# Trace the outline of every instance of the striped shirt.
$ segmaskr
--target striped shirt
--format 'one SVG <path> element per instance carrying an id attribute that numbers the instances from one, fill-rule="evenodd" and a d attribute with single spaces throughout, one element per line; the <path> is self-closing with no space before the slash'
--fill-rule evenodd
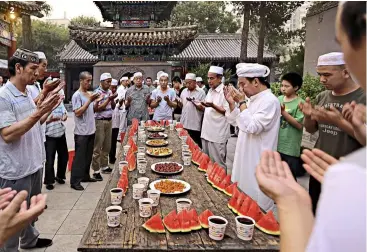
<path id="1" fill-rule="evenodd" d="M 43 167 L 43 163 L 45 160 L 45 150 L 43 138 L 43 132 L 39 120 L 34 126 L 17 140 L 7 144 L 0 136 L 0 178 L 11 180 L 17 180 L 33 174 Z M 20 92 L 9 80 L 0 92 L 0 129 L 8 127 L 27 118 L 36 111 L 36 106 L 33 100 L 29 95 L 26 89 L 26 93 Z"/>
<path id="2" fill-rule="evenodd" d="M 66 127 L 65 126 L 63 121 L 61 120 L 57 121 L 55 121 L 51 122 L 46 125 L 46 136 L 57 138 L 58 138 L 65 134 Z M 49 118 L 52 116 L 54 118 L 58 118 L 62 119 L 63 117 L 67 112 L 63 102 L 54 110 L 53 110 Z"/>
<path id="3" fill-rule="evenodd" d="M 112 110 L 111 103 L 110 101 L 104 110 L 99 112 L 95 112 L 95 118 L 97 119 L 112 118 Z M 106 91 L 104 90 L 100 87 L 98 87 L 95 91 L 95 93 L 99 93 L 103 98 L 99 103 L 98 105 L 100 105 L 104 103 L 108 98 L 108 97 L 112 95 L 111 89 L 110 91 L 109 89 Z"/>

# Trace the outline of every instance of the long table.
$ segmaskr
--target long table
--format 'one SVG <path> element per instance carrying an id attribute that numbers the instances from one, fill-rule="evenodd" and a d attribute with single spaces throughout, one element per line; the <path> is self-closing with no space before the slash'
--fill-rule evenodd
<path id="1" fill-rule="evenodd" d="M 181 179 L 191 184 L 191 190 L 184 195 L 174 197 L 161 195 L 159 207 L 153 207 L 153 214 L 158 212 L 165 217 L 168 213 L 176 208 L 175 202 L 177 198 L 184 197 L 188 198 L 193 202 L 192 205 L 199 214 L 203 211 L 207 209 L 211 210 L 215 215 L 220 215 L 228 220 L 225 236 L 222 241 L 214 241 L 209 238 L 207 229 L 202 229 L 198 231 L 193 231 L 189 233 L 170 233 L 166 230 L 165 234 L 151 233 L 145 230 L 141 225 L 150 218 L 143 218 L 139 216 L 139 212 L 138 201 L 132 198 L 132 184 L 137 183 L 137 178 L 145 176 L 150 178 L 150 182 L 163 177 L 151 171 L 150 166 L 154 163 L 164 161 L 171 161 L 182 163 L 181 158 L 181 141 L 178 136 L 176 131 L 171 131 L 167 128 L 164 132 L 168 134 L 169 147 L 173 149 L 173 155 L 169 157 L 163 158 L 147 157 L 148 166 L 146 174 L 138 174 L 137 169 L 129 173 L 129 188 L 121 204 L 123 208 L 120 227 L 114 228 L 108 228 L 105 208 L 111 205 L 110 198 L 110 189 L 116 187 L 119 178 L 118 165 L 117 161 L 114 170 L 108 181 L 89 224 L 78 247 L 78 251 L 135 251 L 133 250 L 152 251 L 170 250 L 179 251 L 200 251 L 204 250 L 219 251 L 279 251 L 279 238 L 265 234 L 255 228 L 253 239 L 250 241 L 243 241 L 238 238 L 235 232 L 235 215 L 227 206 L 230 197 L 212 187 L 206 180 L 203 172 L 198 171 L 197 166 L 193 165 L 185 167 L 183 172 L 175 176 L 170 176 L 170 178 Z M 118 154 L 118 161 L 124 160 L 122 146 Z M 145 146 L 145 144 L 139 142 L 137 146 Z M 125 137 L 124 144 L 128 141 Z"/>

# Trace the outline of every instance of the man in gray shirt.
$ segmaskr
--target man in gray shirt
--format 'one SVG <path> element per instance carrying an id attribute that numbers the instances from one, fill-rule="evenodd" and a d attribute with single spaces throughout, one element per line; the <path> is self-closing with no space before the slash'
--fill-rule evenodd
<path id="1" fill-rule="evenodd" d="M 92 75 L 88 72 L 82 72 L 79 74 L 80 88 L 76 91 L 72 97 L 72 103 L 75 116 L 75 127 L 74 132 L 75 150 L 75 154 L 72 165 L 70 184 L 73 189 L 81 191 L 85 189 L 81 184 L 81 182 L 96 182 L 96 180 L 90 177 L 90 167 L 92 160 L 93 151 L 96 127 L 95 125 L 94 110 L 94 101 L 99 97 L 99 93 L 89 94 L 87 90 L 91 87 Z"/>
<path id="2" fill-rule="evenodd" d="M 27 203 L 30 204 L 31 197 L 41 193 L 42 173 L 43 164 L 45 160 L 45 152 L 43 140 L 43 129 L 42 131 L 40 120 L 45 119 L 50 112 L 61 103 L 61 99 L 58 93 L 53 91 L 47 93 L 43 90 L 43 96 L 36 105 L 28 93 L 26 87 L 28 83 L 32 83 L 37 79 L 39 59 L 36 53 L 23 49 L 17 49 L 13 56 L 9 59 L 8 68 L 9 66 L 10 79 L 0 92 L 0 172 L 0 188 L 5 188 L 9 187 L 16 191 L 20 191 L 24 190 L 28 192 Z M 24 230 L 11 238 L 5 243 L 2 249 L 6 251 L 14 252 L 19 251 L 19 237 L 21 249 L 34 248 L 43 248 L 52 245 L 52 240 L 38 238 L 39 234 L 32 223 L 27 226 Z"/>
<path id="3" fill-rule="evenodd" d="M 125 106 L 128 110 L 127 119 L 127 125 L 131 125 L 133 117 L 139 120 L 139 121 L 144 120 L 149 120 L 148 110 L 148 106 L 150 103 L 150 92 L 148 87 L 142 84 L 143 77 L 142 73 L 138 72 L 134 74 L 134 85 L 127 90 L 126 95 L 126 101 Z"/>

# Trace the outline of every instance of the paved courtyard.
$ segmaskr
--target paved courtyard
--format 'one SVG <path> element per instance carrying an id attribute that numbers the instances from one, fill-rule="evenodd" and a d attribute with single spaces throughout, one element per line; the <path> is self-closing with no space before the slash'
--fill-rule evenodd
<path id="1" fill-rule="evenodd" d="M 103 175 L 105 181 L 94 183 L 81 183 L 86 188 L 82 192 L 74 190 L 70 188 L 70 172 L 66 173 L 66 184 L 62 185 L 56 184 L 54 190 L 50 191 L 43 188 L 43 192 L 48 194 L 47 203 L 48 207 L 36 223 L 36 227 L 41 233 L 40 237 L 49 238 L 53 239 L 54 244 L 50 247 L 46 249 L 35 249 L 29 251 L 42 252 L 40 251 L 53 252 L 75 252 L 86 229 L 105 186 L 109 175 Z M 74 125 L 73 114 L 69 112 L 69 118 L 67 121 L 67 139 L 69 149 L 74 149 L 73 131 Z M 233 160 L 236 138 L 231 138 L 228 143 L 228 163 L 231 171 L 231 164 Z M 308 176 L 299 179 L 299 181 L 307 190 L 308 182 Z"/>

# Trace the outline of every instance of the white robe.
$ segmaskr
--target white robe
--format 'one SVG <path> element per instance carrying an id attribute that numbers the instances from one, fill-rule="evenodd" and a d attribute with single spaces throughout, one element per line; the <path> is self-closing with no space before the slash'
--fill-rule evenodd
<path id="1" fill-rule="evenodd" d="M 277 150 L 278 130 L 279 132 L 281 111 L 278 99 L 271 93 L 270 88 L 251 97 L 249 107 L 241 112 L 238 107 L 232 111 L 228 119 L 231 124 L 239 127 L 239 133 L 235 153 L 231 180 L 238 183 L 239 188 L 257 202 L 261 208 L 267 211 L 273 209 L 274 202 L 261 191 L 256 180 L 255 173 L 256 167 L 260 160 L 261 155 L 264 150 Z"/>
<path id="2" fill-rule="evenodd" d="M 121 108 L 118 103 L 116 106 L 116 110 L 118 111 L 119 115 L 118 122 L 119 120 L 119 130 L 118 139 L 120 138 L 120 134 L 126 132 L 127 124 L 126 115 L 127 117 L 127 112 L 125 108 L 125 102 L 122 106 Z M 127 88 L 122 85 L 120 85 L 117 90 L 117 94 L 118 94 L 117 98 L 118 100 L 125 99 Z"/>

